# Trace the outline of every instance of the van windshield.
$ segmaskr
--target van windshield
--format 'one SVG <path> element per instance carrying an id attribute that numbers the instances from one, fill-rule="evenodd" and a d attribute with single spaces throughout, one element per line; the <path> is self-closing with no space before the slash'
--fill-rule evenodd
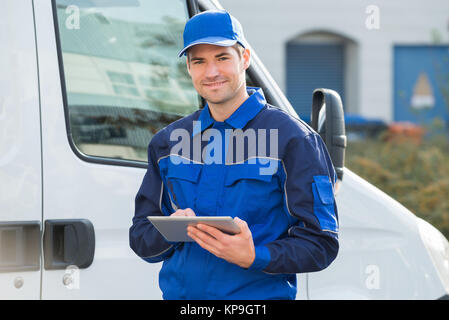
<path id="1" fill-rule="evenodd" d="M 185 1 L 130 0 L 110 1 L 81 0 L 72 5 L 73 1 L 57 0 L 56 5 L 60 49 L 62 64 L 68 121 L 74 145 L 84 155 L 140 161 L 147 161 L 147 149 L 149 141 L 158 130 L 172 122 L 200 108 L 201 103 L 187 72 L 185 60 L 177 57 L 177 53 L 182 49 L 182 33 L 188 14 Z"/>

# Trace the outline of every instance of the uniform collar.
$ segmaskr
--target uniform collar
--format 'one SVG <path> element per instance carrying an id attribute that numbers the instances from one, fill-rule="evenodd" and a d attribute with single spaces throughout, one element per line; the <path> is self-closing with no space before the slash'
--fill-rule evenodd
<path id="1" fill-rule="evenodd" d="M 263 92 L 261 88 L 251 87 L 247 87 L 247 91 L 249 96 L 242 104 L 239 108 L 232 113 L 231 116 L 224 121 L 235 129 L 241 129 L 251 120 L 255 117 L 266 104 L 266 100 Z M 193 128 L 192 136 L 195 136 L 197 133 L 202 132 L 214 123 L 215 121 L 212 117 L 209 110 L 209 107 L 206 103 L 206 105 L 201 112 L 198 119 Z"/>

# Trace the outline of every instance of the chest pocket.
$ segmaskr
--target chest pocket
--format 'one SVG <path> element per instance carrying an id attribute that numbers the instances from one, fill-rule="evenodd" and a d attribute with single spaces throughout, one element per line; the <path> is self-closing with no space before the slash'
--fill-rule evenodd
<path id="1" fill-rule="evenodd" d="M 195 211 L 195 206 L 197 195 L 198 183 L 201 172 L 201 164 L 181 164 L 176 165 L 172 164 L 167 167 L 166 184 L 174 209 L 176 210 L 175 206 L 179 209 L 183 209 L 190 208 Z"/>
<path id="2" fill-rule="evenodd" d="M 225 185 L 223 211 L 225 215 L 237 216 L 245 221 L 250 225 L 264 222 L 264 217 L 270 212 L 273 207 L 278 205 L 281 198 L 280 188 L 278 181 L 277 175 L 265 174 L 262 166 L 258 164 L 246 164 L 228 165 L 226 174 Z"/>
<path id="3" fill-rule="evenodd" d="M 273 176 L 271 175 L 261 174 L 261 167 L 256 164 L 240 164 L 238 165 L 230 165 L 227 171 L 227 174 L 225 182 L 225 186 L 229 187 L 231 186 L 240 180 L 253 180 L 267 182 L 271 182 Z"/>

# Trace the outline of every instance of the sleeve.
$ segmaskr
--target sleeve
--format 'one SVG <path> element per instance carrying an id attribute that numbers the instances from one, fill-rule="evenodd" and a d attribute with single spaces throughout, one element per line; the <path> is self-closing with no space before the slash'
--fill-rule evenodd
<path id="1" fill-rule="evenodd" d="M 154 148 L 154 143 L 156 136 L 154 136 L 148 148 L 148 168 L 135 198 L 135 212 L 129 232 L 129 240 L 131 249 L 139 256 L 147 262 L 159 262 L 169 258 L 180 243 L 171 243 L 166 240 L 146 217 L 148 216 L 169 215 L 175 210 L 167 203 L 167 191 L 163 183 L 157 163 L 156 154 Z"/>
<path id="2" fill-rule="evenodd" d="M 324 142 L 318 134 L 311 134 L 302 138 L 293 138 L 287 145 L 287 153 L 284 157 L 283 162 L 285 170 L 284 184 L 284 209 L 292 220 L 293 225 L 289 229 L 285 237 L 256 248 L 256 258 L 251 268 L 262 270 L 269 273 L 299 273 L 319 271 L 327 267 L 336 257 L 339 249 L 338 236 L 338 214 L 334 196 L 334 185 L 336 181 L 336 173 Z"/>

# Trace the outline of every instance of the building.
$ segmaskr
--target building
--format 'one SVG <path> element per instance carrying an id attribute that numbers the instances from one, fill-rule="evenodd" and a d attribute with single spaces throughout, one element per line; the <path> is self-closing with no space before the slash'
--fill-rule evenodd
<path id="1" fill-rule="evenodd" d="M 444 0 L 376 1 L 347 0 L 343 1 L 319 0 L 315 1 L 269 0 L 220 0 L 221 4 L 242 23 L 247 39 L 285 93 L 300 116 L 306 119 L 310 117 L 312 90 L 318 87 L 325 87 L 337 90 L 342 98 L 346 114 L 355 114 L 371 119 L 379 119 L 385 121 L 412 121 L 418 123 L 433 121 L 438 118 L 449 124 L 449 2 Z"/>

